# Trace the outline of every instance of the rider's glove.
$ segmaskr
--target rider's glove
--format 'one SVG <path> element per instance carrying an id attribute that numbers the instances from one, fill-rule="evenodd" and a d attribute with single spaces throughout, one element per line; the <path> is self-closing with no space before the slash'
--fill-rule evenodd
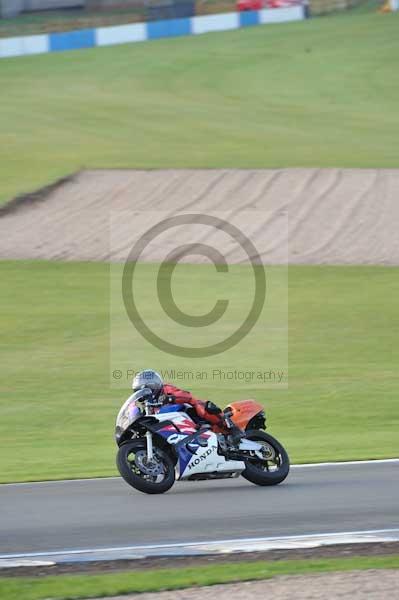
<path id="1" fill-rule="evenodd" d="M 176 397 L 172 394 L 163 394 L 160 396 L 160 400 L 161 400 L 163 404 L 172 404 L 176 401 Z"/>
<path id="2" fill-rule="evenodd" d="M 214 403 L 210 401 L 207 401 L 205 404 L 205 408 L 208 413 L 214 415 L 218 415 L 222 413 L 221 409 Z"/>

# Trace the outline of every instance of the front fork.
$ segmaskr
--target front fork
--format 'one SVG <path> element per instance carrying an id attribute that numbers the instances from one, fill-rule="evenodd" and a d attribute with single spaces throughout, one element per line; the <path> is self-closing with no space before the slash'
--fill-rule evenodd
<path id="1" fill-rule="evenodd" d="M 149 431 L 146 432 L 147 448 L 147 461 L 149 462 L 153 460 L 153 442 L 152 433 Z"/>

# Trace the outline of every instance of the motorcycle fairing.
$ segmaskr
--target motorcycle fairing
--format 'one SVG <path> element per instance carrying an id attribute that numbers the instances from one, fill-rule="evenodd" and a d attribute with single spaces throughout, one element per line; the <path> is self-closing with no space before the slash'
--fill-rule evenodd
<path id="1" fill-rule="evenodd" d="M 258 414 L 264 412 L 264 407 L 259 403 L 253 400 L 243 400 L 229 403 L 232 413 L 232 419 L 235 424 L 241 429 L 245 430 L 250 420 Z"/>
<path id="2" fill-rule="evenodd" d="M 184 412 L 169 411 L 167 412 L 158 412 L 155 416 L 156 420 L 162 423 L 164 421 L 171 421 L 173 424 L 173 426 L 169 425 L 170 430 L 177 428 L 181 433 L 188 435 L 192 434 L 198 431 L 197 427 L 193 420 Z"/>
<path id="3" fill-rule="evenodd" d="M 161 422 L 166 421 L 165 426 L 157 429 L 157 433 L 161 435 L 168 443 L 174 445 L 178 457 L 177 468 L 177 479 L 186 479 L 193 475 L 203 474 L 215 472 L 239 472 L 245 469 L 245 464 L 241 461 L 237 461 L 227 460 L 217 452 L 218 446 L 217 434 L 209 430 L 199 432 L 196 425 L 185 412 L 172 412 L 164 412 L 156 414 L 156 419 Z"/>
<path id="4" fill-rule="evenodd" d="M 191 457 L 189 461 L 179 473 L 179 479 L 184 480 L 194 475 L 211 473 L 236 472 L 240 472 L 245 469 L 245 464 L 241 461 L 226 460 L 224 456 L 221 456 L 218 452 L 218 444 L 217 435 L 213 432 L 206 432 L 208 439 L 207 447 L 199 447 Z M 180 456 L 180 447 L 179 449 L 179 458 Z"/>
<path id="5" fill-rule="evenodd" d="M 174 412 L 185 412 L 185 406 L 181 404 L 170 404 L 162 406 L 159 410 L 157 414 L 167 413 Z"/>

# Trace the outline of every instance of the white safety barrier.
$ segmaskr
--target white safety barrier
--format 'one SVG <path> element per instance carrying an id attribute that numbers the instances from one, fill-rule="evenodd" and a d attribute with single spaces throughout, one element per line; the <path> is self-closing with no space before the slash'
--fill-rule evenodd
<path id="1" fill-rule="evenodd" d="M 306 11 L 304 5 L 300 4 L 284 8 L 264 9 L 258 11 L 252 11 L 236 12 L 187 18 L 156 21 L 92 29 L 74 30 L 74 31 L 22 37 L 17 37 L 0 39 L 0 58 L 56 52 L 120 44 L 139 42 L 155 39 L 186 35 L 195 35 L 213 32 L 233 30 L 238 28 L 263 24 L 282 23 L 290 21 L 298 21 L 306 18 Z M 391 0 L 392 3 L 399 0 Z"/>

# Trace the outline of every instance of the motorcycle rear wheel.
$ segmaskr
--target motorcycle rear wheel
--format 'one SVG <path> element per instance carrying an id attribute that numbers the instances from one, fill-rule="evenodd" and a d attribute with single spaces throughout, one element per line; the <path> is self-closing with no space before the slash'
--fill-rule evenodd
<path id="1" fill-rule="evenodd" d="M 242 474 L 243 477 L 252 483 L 261 486 L 269 486 L 276 485 L 284 481 L 288 475 L 290 468 L 290 464 L 288 455 L 284 447 L 272 436 L 260 430 L 251 430 L 246 433 L 246 439 L 265 444 L 265 446 L 271 447 L 275 455 L 272 461 L 263 461 L 259 459 L 248 459 L 245 461 L 246 467 Z"/>
<path id="2" fill-rule="evenodd" d="M 145 440 L 130 440 L 120 446 L 117 454 L 116 461 L 117 467 L 122 478 L 132 487 L 144 493 L 151 494 L 159 494 L 164 493 L 172 487 L 175 481 L 175 469 L 173 461 L 170 456 L 164 452 L 154 444 L 153 450 L 155 458 L 153 465 L 145 466 L 146 446 Z"/>

